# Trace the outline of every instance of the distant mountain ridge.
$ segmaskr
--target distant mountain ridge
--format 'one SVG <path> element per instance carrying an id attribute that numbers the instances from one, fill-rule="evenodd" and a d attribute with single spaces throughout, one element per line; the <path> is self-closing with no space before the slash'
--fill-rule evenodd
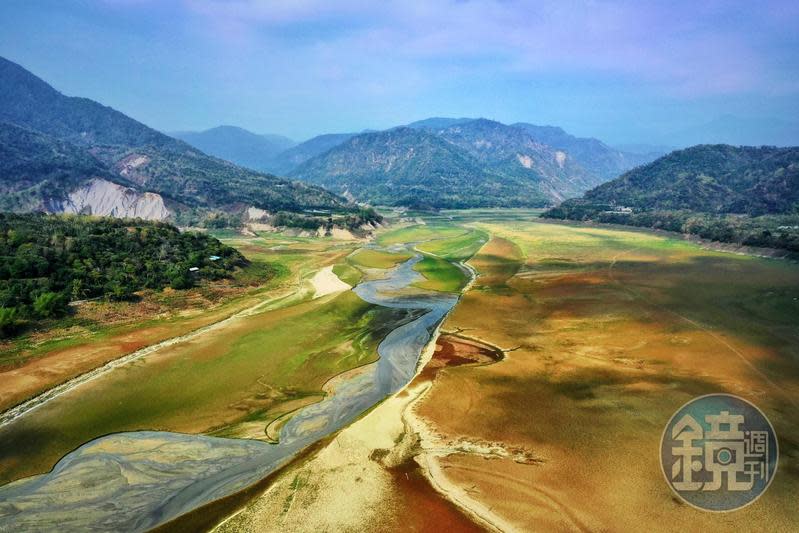
<path id="1" fill-rule="evenodd" d="M 199 132 L 184 131 L 171 133 L 173 137 L 179 139 L 208 154 L 234 163 L 249 168 L 260 171 L 269 171 L 273 158 L 278 154 L 296 145 L 294 141 L 284 136 L 272 134 L 257 134 L 236 126 L 220 126 Z"/>
<path id="2" fill-rule="evenodd" d="M 436 117 L 389 130 L 346 138 L 326 151 L 318 153 L 290 171 L 289 175 L 365 201 L 400 205 L 424 203 L 435 207 L 479 205 L 506 206 L 545 206 L 573 197 L 648 158 L 626 155 L 594 139 L 578 139 L 557 128 L 539 130 L 528 124 L 510 126 L 487 119 L 453 119 Z M 556 148 L 538 138 L 544 132 L 551 138 L 557 129 L 559 139 L 567 141 L 568 148 Z M 411 143 L 415 140 L 423 144 L 424 150 L 414 151 Z M 448 176 L 443 170 L 448 163 L 456 166 Z M 408 190 L 417 191 L 421 196 L 409 197 Z M 432 142 L 431 136 L 444 141 L 445 145 Z M 457 190 L 446 190 L 447 183 Z"/>
<path id="3" fill-rule="evenodd" d="M 648 164 L 632 170 L 587 192 L 583 197 L 568 200 L 541 215 L 548 218 L 630 225 L 685 233 L 712 240 L 742 245 L 782 249 L 799 255 L 799 147 L 755 147 L 720 145 L 700 145 L 675 151 Z"/>
<path id="4" fill-rule="evenodd" d="M 642 209 L 684 209 L 712 213 L 746 213 L 755 215 L 799 212 L 799 148 L 755 147 L 720 145 L 700 145 L 670 153 L 649 164 L 636 168 L 615 179 L 585 193 L 585 201 L 608 203 Z"/>
<path id="5" fill-rule="evenodd" d="M 3 151 L 11 157 L 6 163 L 15 169 L 13 173 L 0 176 L 0 188 L 5 208 L 15 210 L 41 209 L 65 204 L 71 191 L 88 187 L 98 179 L 124 186 L 124 197 L 118 197 L 119 203 L 132 201 L 130 195 L 156 194 L 170 205 L 170 210 L 195 207 L 240 211 L 248 206 L 269 210 L 297 210 L 317 208 L 346 208 L 344 200 L 320 188 L 245 169 L 223 160 L 209 156 L 185 143 L 154 130 L 117 111 L 88 99 L 65 96 L 31 73 L 13 62 L 0 58 L 0 122 L 6 123 L 3 132 Z M 42 147 L 49 144 L 52 148 L 49 162 Z M 37 155 L 35 161 L 26 156 L 26 150 Z M 30 131 L 22 135 L 13 126 Z M 103 191 L 114 191 L 113 187 L 103 187 Z"/>
<path id="6" fill-rule="evenodd" d="M 290 175 L 375 204 L 400 205 L 422 207 L 448 207 L 545 205 L 547 199 L 539 190 L 523 180 L 509 179 L 486 169 L 477 158 L 436 135 L 417 129 L 400 127 L 395 129 L 355 136 L 326 152 L 307 161 L 294 170 Z"/>
<path id="7" fill-rule="evenodd" d="M 434 117 L 420 120 L 407 124 L 407 127 L 418 129 L 443 129 L 473 121 L 476 118 L 468 118 L 464 117 L 460 118 Z"/>
<path id="8" fill-rule="evenodd" d="M 656 150 L 645 153 L 636 153 L 623 151 L 612 147 L 595 138 L 579 138 L 565 132 L 562 128 L 553 126 L 539 126 L 527 123 L 516 123 L 511 126 L 524 130 L 537 140 L 556 149 L 565 151 L 581 165 L 597 174 L 604 180 L 615 178 L 621 173 L 642 164 L 647 163 L 663 153 Z"/>
<path id="9" fill-rule="evenodd" d="M 306 161 L 331 149 L 345 142 L 358 134 L 356 133 L 335 133 L 319 135 L 296 145 L 272 157 L 267 167 L 270 172 L 282 175 L 287 174 Z"/>
<path id="10" fill-rule="evenodd" d="M 569 134 L 559 127 L 517 123 L 509 126 L 489 119 L 432 117 L 410 123 L 405 127 L 428 132 L 441 137 L 464 149 L 483 163 L 488 165 L 490 173 L 506 176 L 510 175 L 511 180 L 525 175 L 534 180 L 542 180 L 541 188 L 553 202 L 578 194 L 597 183 L 610 179 L 635 166 L 652 160 L 662 154 L 657 150 L 644 153 L 625 152 L 592 138 L 579 138 Z M 340 133 L 319 135 L 277 153 L 273 145 L 268 146 L 260 136 L 232 126 L 223 126 L 200 133 L 178 132 L 177 136 L 210 153 L 237 163 L 281 175 L 303 176 L 297 169 L 307 161 L 323 154 L 358 135 L 378 132 L 374 130 L 365 130 L 360 133 Z M 464 132 L 467 136 L 482 135 L 494 136 L 494 140 L 479 150 L 458 132 Z M 533 170 L 524 166 L 534 162 L 542 168 Z M 508 151 L 515 144 L 517 154 Z M 568 179 L 558 179 L 565 174 L 569 174 Z M 522 161 L 513 158 L 521 153 Z M 224 137 L 237 138 L 234 142 Z M 536 153 L 523 154 L 525 150 Z"/>

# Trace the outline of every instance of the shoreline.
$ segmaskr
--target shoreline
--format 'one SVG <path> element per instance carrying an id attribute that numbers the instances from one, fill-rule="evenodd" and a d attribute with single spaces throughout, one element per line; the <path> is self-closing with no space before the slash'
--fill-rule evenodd
<path id="1" fill-rule="evenodd" d="M 690 242 L 695 244 L 706 250 L 760 258 L 793 261 L 797 261 L 798 256 L 788 250 L 776 248 L 757 247 L 728 242 L 710 240 L 691 234 L 641 226 L 636 226 L 621 224 L 613 224 L 590 221 L 581 221 L 566 219 L 544 218 L 538 217 L 531 221 L 552 224 L 559 224 L 576 227 L 590 227 L 615 230 L 622 230 L 651 233 L 662 236 Z"/>
<path id="2" fill-rule="evenodd" d="M 281 299 L 286 298 L 302 289 L 298 288 L 262 301 L 256 304 L 234 313 L 218 321 L 198 328 L 181 335 L 169 338 L 114 359 L 52 387 L 10 408 L 0 412 L 0 429 L 48 402 L 122 366 L 140 359 L 165 348 L 191 340 L 196 337 L 220 328 L 235 320 L 253 315 L 262 307 Z"/>
<path id="3" fill-rule="evenodd" d="M 344 502 L 334 501 L 319 504 L 318 499 L 328 499 L 335 486 L 344 482 L 350 472 L 357 472 L 356 480 L 373 485 L 371 494 L 361 494 L 353 486 L 346 505 L 365 509 L 391 501 L 398 488 L 391 480 L 395 469 L 409 461 L 416 463 L 425 485 L 445 504 L 453 506 L 476 526 L 493 531 L 512 531 L 516 528 L 481 503 L 471 498 L 445 475 L 437 460 L 442 451 L 430 429 L 415 413 L 415 408 L 427 395 L 435 383 L 435 374 L 429 376 L 428 371 L 439 371 L 428 366 L 434 359 L 440 337 L 450 335 L 443 330 L 444 323 L 457 304 L 439 322 L 419 356 L 413 378 L 403 387 L 334 435 L 326 445 L 305 461 L 293 461 L 282 468 L 275 480 L 263 493 L 217 523 L 213 530 L 218 533 L 256 528 L 272 529 L 285 526 L 271 522 L 267 525 L 260 525 L 260 516 L 276 521 L 279 502 L 285 498 L 302 498 L 291 486 L 304 477 L 315 480 L 313 505 L 321 507 L 308 515 L 327 517 L 329 527 L 369 527 L 369 516 L 352 516 L 339 508 Z M 513 452 L 495 446 L 471 443 L 471 451 L 487 456 L 513 456 Z M 458 301 L 471 289 L 479 274 L 471 265 L 458 261 L 458 266 L 470 274 L 470 279 L 458 296 Z M 497 357 L 490 361 L 476 364 L 493 364 L 504 359 L 506 351 L 488 343 L 470 339 L 463 339 L 491 350 Z M 298 522 L 300 529 L 313 528 L 309 524 Z M 465 452 L 451 448 L 443 454 Z"/>

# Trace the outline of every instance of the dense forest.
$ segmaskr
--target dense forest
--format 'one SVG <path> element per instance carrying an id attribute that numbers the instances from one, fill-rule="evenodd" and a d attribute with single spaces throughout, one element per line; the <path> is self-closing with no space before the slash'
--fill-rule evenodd
<path id="1" fill-rule="evenodd" d="M 163 223 L 77 216 L 33 214 L 0 214 L 0 335 L 12 335 L 26 322 L 56 317 L 67 313 L 69 301 L 98 297 L 120 300 L 133 298 L 135 291 L 143 289 L 160 289 L 169 286 L 175 289 L 190 288 L 199 278 L 218 279 L 229 276 L 236 267 L 244 265 L 246 261 L 240 253 L 207 235 L 189 232 L 181 233 L 173 226 Z"/>
<path id="2" fill-rule="evenodd" d="M 349 211 L 340 211 L 308 210 L 300 212 L 282 211 L 267 215 L 259 221 L 277 227 L 283 227 L 296 228 L 315 231 L 323 227 L 327 230 L 331 230 L 335 227 L 347 229 L 358 235 L 367 235 L 369 228 L 382 222 L 383 218 L 374 208 L 360 206 Z M 199 208 L 181 210 L 174 215 L 173 222 L 180 227 L 202 227 L 211 229 L 232 228 L 242 228 L 250 221 L 245 213 L 226 213 Z"/>

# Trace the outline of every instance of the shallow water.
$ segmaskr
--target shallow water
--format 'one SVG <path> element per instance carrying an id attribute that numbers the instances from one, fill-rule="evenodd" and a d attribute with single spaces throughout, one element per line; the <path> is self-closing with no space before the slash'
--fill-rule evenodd
<path id="1" fill-rule="evenodd" d="M 360 371 L 346 374 L 336 381 L 331 393 L 320 402 L 301 409 L 281 428 L 279 444 L 166 432 L 144 431 L 115 434 L 93 440 L 61 459 L 51 472 L 0 487 L 0 531 L 29 531 L 55 528 L 61 531 L 113 530 L 140 531 L 154 527 L 209 502 L 233 493 L 255 483 L 289 461 L 302 449 L 349 424 L 372 406 L 408 383 L 415 373 L 419 357 L 435 328 L 457 301 L 457 297 L 410 287 L 422 277 L 412 267 L 423 258 L 418 255 L 388 271 L 386 278 L 362 282 L 352 290 L 366 302 L 389 307 L 418 310 L 424 314 L 390 332 L 378 347 L 379 360 Z"/>

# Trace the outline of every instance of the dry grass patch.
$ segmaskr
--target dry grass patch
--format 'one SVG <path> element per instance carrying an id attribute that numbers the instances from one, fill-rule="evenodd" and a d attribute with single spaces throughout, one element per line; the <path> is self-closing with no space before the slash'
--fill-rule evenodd
<path id="1" fill-rule="evenodd" d="M 522 464 L 507 458 L 484 459 L 465 452 L 441 459 L 442 473 L 504 518 L 523 529 L 580 530 L 695 530 L 767 527 L 772 530 L 789 530 L 799 519 L 799 510 L 792 503 L 799 495 L 799 421 L 791 414 L 799 397 L 799 316 L 793 300 L 799 284 L 799 270 L 796 265 L 708 252 L 683 242 L 638 232 L 521 222 L 496 224 L 480 223 L 494 238 L 471 262 L 482 275 L 443 326 L 511 350 L 504 361 L 491 366 L 454 368 L 439 376 L 418 411 L 444 438 L 496 442 L 526 450 L 542 460 L 538 465 Z M 701 513 L 678 503 L 663 480 L 657 452 L 661 431 L 675 409 L 695 395 L 725 391 L 750 398 L 766 412 L 777 429 L 782 450 L 781 472 L 761 500 L 732 516 Z"/>

